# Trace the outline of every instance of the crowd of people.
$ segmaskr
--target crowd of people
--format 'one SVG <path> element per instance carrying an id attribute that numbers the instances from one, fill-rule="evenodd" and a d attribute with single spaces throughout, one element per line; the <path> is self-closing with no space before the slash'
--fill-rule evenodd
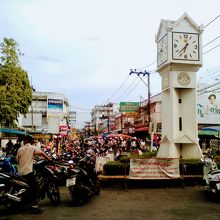
<path id="1" fill-rule="evenodd" d="M 109 154 L 114 154 L 114 160 L 118 160 L 122 154 L 127 153 L 135 153 L 139 155 L 140 155 L 145 152 L 154 150 L 158 150 L 159 146 L 158 142 L 152 146 L 151 147 L 150 140 L 146 139 L 134 138 L 123 138 L 117 137 L 113 138 L 101 137 L 88 137 L 90 138 L 86 138 L 76 139 L 71 141 L 65 140 L 61 143 L 58 144 L 58 146 L 54 146 L 54 144 L 50 142 L 45 145 L 44 146 L 44 151 L 48 151 L 46 152 L 53 154 L 56 150 L 57 152 L 55 153 L 62 154 L 68 152 L 72 154 L 78 154 L 85 149 L 89 151 L 98 156 L 105 156 Z"/>
<path id="2" fill-rule="evenodd" d="M 60 155 L 66 153 L 75 154 L 79 153 L 85 149 L 92 151 L 96 155 L 102 155 L 104 156 L 110 153 L 114 153 L 114 159 L 117 160 L 122 154 L 127 153 L 135 153 L 139 155 L 145 152 L 158 150 L 160 142 L 160 138 L 159 141 L 153 140 L 152 146 L 150 140 L 146 138 L 132 138 L 110 137 L 112 138 L 104 137 L 98 137 L 92 136 L 94 137 L 82 138 L 71 140 L 67 138 L 59 139 L 60 140 L 54 139 L 45 140 L 39 139 L 33 139 L 32 145 L 33 145 L 38 149 L 40 149 L 48 155 L 50 156 L 54 154 Z M 17 141 L 14 145 L 10 139 L 5 148 L 2 148 L 1 155 L 7 156 L 11 156 L 16 157 L 18 149 L 24 144 L 23 141 Z"/>

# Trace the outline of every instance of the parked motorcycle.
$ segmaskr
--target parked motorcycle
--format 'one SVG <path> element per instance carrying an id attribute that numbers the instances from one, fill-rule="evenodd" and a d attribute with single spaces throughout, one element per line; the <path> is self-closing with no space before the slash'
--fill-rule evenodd
<path id="1" fill-rule="evenodd" d="M 5 173 L 10 173 L 18 175 L 17 168 L 14 164 L 14 158 L 10 157 L 4 157 L 0 158 L 0 172 Z"/>
<path id="2" fill-rule="evenodd" d="M 214 194 L 219 194 L 220 196 L 220 169 L 219 171 L 217 164 L 210 158 L 212 157 L 204 157 L 200 159 L 202 161 L 204 165 L 203 166 L 203 178 L 206 182 L 208 189 Z"/>
<path id="3" fill-rule="evenodd" d="M 9 173 L 0 173 L 0 204 L 5 206 L 7 208 L 17 208 L 15 207 L 24 208 L 30 202 L 32 193 L 28 184 L 25 179 L 17 175 Z M 34 166 L 34 173 L 35 171 L 37 181 L 39 185 L 39 192 L 38 196 L 39 200 L 44 199 L 47 195 L 48 197 L 54 205 L 59 204 L 60 200 L 60 194 L 57 181 L 53 171 L 49 169 L 47 165 L 48 161 L 42 160 L 37 162 Z"/>
<path id="4" fill-rule="evenodd" d="M 71 197 L 76 204 L 80 204 L 85 202 L 89 200 L 92 196 L 97 195 L 99 195 L 100 191 L 97 176 L 95 169 L 94 161 L 90 155 L 86 155 L 86 156 L 79 160 L 77 164 L 75 164 L 71 159 L 69 162 L 69 167 L 67 170 L 67 174 L 68 178 L 66 180 L 66 186 L 68 187 Z"/>

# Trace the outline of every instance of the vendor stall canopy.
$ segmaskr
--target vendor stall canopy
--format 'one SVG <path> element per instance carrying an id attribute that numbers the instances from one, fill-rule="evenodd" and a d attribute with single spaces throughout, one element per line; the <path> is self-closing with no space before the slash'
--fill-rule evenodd
<path id="1" fill-rule="evenodd" d="M 18 130 L 16 129 L 4 128 L 0 128 L 0 132 L 11 134 L 24 135 L 30 135 L 25 131 Z"/>
<path id="2" fill-rule="evenodd" d="M 198 134 L 201 135 L 210 135 L 214 136 L 218 138 L 220 137 L 220 126 L 213 126 L 211 127 L 205 127 L 200 130 L 199 130 Z"/>

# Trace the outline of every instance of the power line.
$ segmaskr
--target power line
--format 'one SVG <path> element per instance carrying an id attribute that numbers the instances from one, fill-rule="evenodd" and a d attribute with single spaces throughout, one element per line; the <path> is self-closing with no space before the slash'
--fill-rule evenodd
<path id="1" fill-rule="evenodd" d="M 132 83 L 130 85 L 121 95 L 116 101 L 116 102 L 124 96 L 131 87 L 135 82 L 138 78 L 137 76 Z"/>
<path id="2" fill-rule="evenodd" d="M 203 44 L 203 48 L 213 42 L 219 38 L 220 38 L 220 36 L 217 37 L 204 45 Z"/>
<path id="3" fill-rule="evenodd" d="M 217 45 L 209 50 L 203 53 L 203 55 L 208 54 L 206 53 L 210 52 L 220 46 L 220 44 Z"/>
<path id="4" fill-rule="evenodd" d="M 139 69 L 136 70 L 139 71 L 140 71 L 150 66 L 151 66 L 157 62 L 155 61 L 153 61 L 153 62 Z"/>
<path id="5" fill-rule="evenodd" d="M 129 90 L 131 91 L 127 91 L 129 92 L 124 96 L 123 95 L 123 99 L 127 98 L 128 94 L 129 96 L 131 92 L 134 91 L 134 90 L 138 85 L 140 83 L 140 79 L 134 86 L 134 87 Z"/>
<path id="6" fill-rule="evenodd" d="M 206 28 L 207 27 L 217 19 L 220 17 L 220 15 L 217 16 L 206 25 L 203 27 Z"/>
<path id="7" fill-rule="evenodd" d="M 110 98 L 110 100 L 116 95 L 127 81 L 129 78 L 129 76 L 127 76 L 125 80 L 124 80 L 120 86 L 116 91 Z"/>
<path id="8" fill-rule="evenodd" d="M 90 109 L 85 108 L 72 105 L 70 105 L 71 109 L 73 106 L 73 108 L 80 109 L 86 111 L 90 111 Z M 74 111 L 76 111 L 75 109 Z"/>

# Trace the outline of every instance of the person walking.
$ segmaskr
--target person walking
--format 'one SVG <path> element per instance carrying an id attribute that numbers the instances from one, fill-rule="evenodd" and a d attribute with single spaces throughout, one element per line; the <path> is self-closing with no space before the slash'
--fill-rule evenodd
<path id="1" fill-rule="evenodd" d="M 37 199 L 38 191 L 38 184 L 35 178 L 33 171 L 34 156 L 37 155 L 41 155 L 49 160 L 51 160 L 42 150 L 31 144 L 32 142 L 32 137 L 30 136 L 25 136 L 24 139 L 24 145 L 19 148 L 17 154 L 18 167 L 18 171 L 19 175 L 26 179 L 28 184 L 29 184 L 32 194 L 31 199 L 31 209 L 30 211 L 34 213 L 42 213 L 43 209 L 39 207 Z"/>

